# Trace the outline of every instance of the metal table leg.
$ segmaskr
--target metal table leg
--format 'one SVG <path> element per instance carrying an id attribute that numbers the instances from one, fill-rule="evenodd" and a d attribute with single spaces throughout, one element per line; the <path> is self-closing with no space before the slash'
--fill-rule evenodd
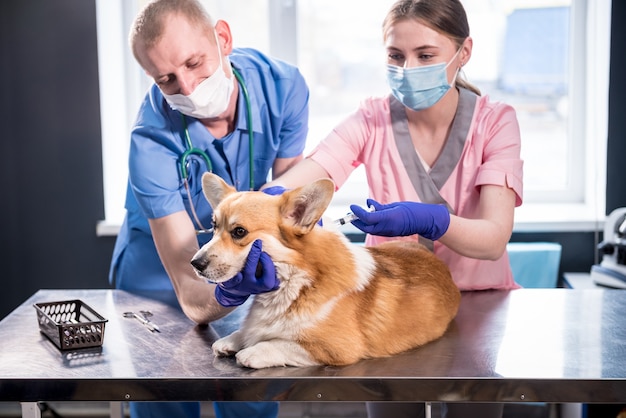
<path id="1" fill-rule="evenodd" d="M 37 402 L 23 402 L 21 403 L 22 413 L 22 417 L 25 418 L 41 418 L 42 414 L 41 415 L 41 410 Z"/>
<path id="2" fill-rule="evenodd" d="M 123 418 L 124 416 L 124 406 L 123 402 L 112 402 L 114 401 L 110 402 L 110 418 Z"/>

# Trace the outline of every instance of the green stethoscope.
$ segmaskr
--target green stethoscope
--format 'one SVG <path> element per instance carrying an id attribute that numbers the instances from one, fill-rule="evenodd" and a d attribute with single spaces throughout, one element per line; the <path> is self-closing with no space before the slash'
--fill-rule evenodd
<path id="1" fill-rule="evenodd" d="M 183 182 L 189 199 L 191 212 L 196 222 L 200 229 L 196 231 L 197 234 L 208 233 L 213 233 L 212 228 L 204 228 L 195 211 L 188 182 L 187 160 L 190 155 L 197 155 L 203 159 L 209 172 L 213 171 L 212 163 L 208 154 L 203 150 L 193 146 L 189 133 L 185 115 L 181 114 L 184 131 L 184 138 L 186 145 L 186 150 L 180 157 L 178 163 L 179 169 L 179 173 Z M 253 156 L 254 146 L 254 141 L 252 125 L 252 119 L 251 104 L 248 92 L 242 77 L 238 71 L 232 66 L 232 71 L 239 83 L 245 102 L 247 114 L 247 127 L 249 139 L 249 175 L 250 181 L 249 186 L 249 190 L 254 190 L 254 160 Z"/>

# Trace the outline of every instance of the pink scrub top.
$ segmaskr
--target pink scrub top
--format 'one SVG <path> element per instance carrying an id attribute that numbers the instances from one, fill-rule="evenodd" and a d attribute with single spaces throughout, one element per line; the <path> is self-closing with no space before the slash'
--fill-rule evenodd
<path id="1" fill-rule="evenodd" d="M 417 158 L 417 152 L 399 151 L 399 137 L 404 135 L 398 125 L 407 124 L 405 115 L 399 118 L 398 105 L 402 106 L 393 96 L 366 99 L 356 111 L 340 124 L 313 151 L 308 157 L 320 164 L 329 174 L 338 187 L 342 186 L 355 168 L 364 163 L 371 197 L 383 204 L 400 201 L 419 201 L 427 203 L 447 203 L 451 213 L 466 218 L 477 218 L 480 186 L 487 184 L 506 186 L 516 192 L 516 206 L 521 205 L 523 192 L 523 162 L 520 157 L 520 130 L 514 109 L 510 105 L 490 102 L 487 96 L 478 96 L 468 90 L 460 88 L 459 107 L 448 138 L 440 156 L 427 175 L 433 178 L 437 196 L 422 191 L 422 199 L 417 191 L 425 183 L 424 178 L 414 181 L 419 171 L 425 172 L 423 167 L 406 166 L 406 159 Z M 449 266 L 454 280 L 461 290 L 513 289 L 521 287 L 514 282 L 507 252 L 497 261 L 475 259 L 462 256 L 436 241 L 432 251 Z M 368 235 L 365 245 L 373 245 L 389 240 L 419 240 L 418 236 L 388 238 Z"/>

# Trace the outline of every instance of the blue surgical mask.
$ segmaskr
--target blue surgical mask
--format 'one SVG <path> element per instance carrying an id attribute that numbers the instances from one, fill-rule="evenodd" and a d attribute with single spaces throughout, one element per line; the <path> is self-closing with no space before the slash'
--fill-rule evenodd
<path id="1" fill-rule="evenodd" d="M 444 96 L 451 86 L 447 79 L 447 68 L 461 50 L 459 49 L 449 63 L 441 63 L 425 66 L 406 68 L 388 64 L 387 67 L 387 79 L 393 95 L 397 99 L 407 107 L 413 110 L 418 111 L 426 109 L 432 106 L 436 103 Z M 452 82 L 453 84 L 456 77 L 457 71 Z"/>

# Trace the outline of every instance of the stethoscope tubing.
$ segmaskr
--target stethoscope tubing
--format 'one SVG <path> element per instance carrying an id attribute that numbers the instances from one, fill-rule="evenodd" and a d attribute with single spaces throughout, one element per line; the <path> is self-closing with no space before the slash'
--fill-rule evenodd
<path id="1" fill-rule="evenodd" d="M 191 140 L 185 115 L 180 112 L 182 120 L 184 133 L 183 139 L 187 148 L 180 157 L 179 162 L 179 174 L 182 180 L 189 199 L 190 210 L 195 221 L 200 229 L 196 231 L 197 234 L 212 233 L 214 228 L 205 228 L 202 224 L 195 210 L 193 202 L 191 198 L 191 193 L 189 188 L 188 177 L 189 176 L 186 165 L 187 160 L 190 155 L 198 155 L 204 160 L 207 167 L 208 172 L 212 172 L 213 168 L 211 160 L 208 154 L 201 149 L 194 147 Z M 254 148 L 253 123 L 250 97 L 246 86 L 240 73 L 233 67 L 231 67 L 234 75 L 239 83 L 245 101 L 247 114 L 247 126 L 249 141 L 248 140 L 249 150 L 249 190 L 254 190 Z"/>
<path id="2" fill-rule="evenodd" d="M 250 97 L 246 86 L 240 73 L 233 67 L 231 67 L 234 75 L 239 83 L 245 102 L 247 114 L 247 122 L 249 153 L 249 190 L 254 190 L 255 185 L 254 178 L 254 139 L 252 111 Z M 186 149 L 180 157 L 179 162 L 179 175 L 183 181 L 187 181 L 188 177 L 188 172 L 186 166 L 187 158 L 191 155 L 198 155 L 204 160 L 208 171 L 212 173 L 213 169 L 211 160 L 206 152 L 193 146 L 189 133 L 188 127 L 185 115 L 180 113 L 182 119 Z"/>
<path id="3" fill-rule="evenodd" d="M 254 190 L 254 138 L 252 113 L 250 97 L 246 86 L 240 73 L 233 67 L 231 67 L 233 73 L 237 79 L 240 85 L 244 98 L 246 106 L 247 116 L 247 125 L 249 144 L 249 180 L 250 178 L 249 189 L 250 191 Z"/>

